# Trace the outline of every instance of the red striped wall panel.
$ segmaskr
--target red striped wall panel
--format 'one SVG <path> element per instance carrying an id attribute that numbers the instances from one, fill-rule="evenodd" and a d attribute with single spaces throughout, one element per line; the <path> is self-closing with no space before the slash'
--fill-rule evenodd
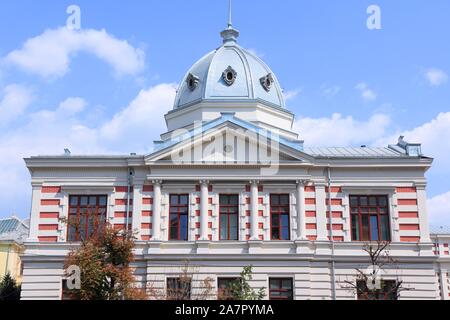
<path id="1" fill-rule="evenodd" d="M 420 237 L 414 237 L 408 236 L 410 237 L 405 236 L 404 237 L 400 237 L 400 241 L 403 242 L 407 242 L 416 243 L 420 242 Z"/>
<path id="2" fill-rule="evenodd" d="M 115 212 L 114 215 L 115 218 L 125 218 L 126 216 L 126 212 Z M 132 217 L 132 212 L 129 212 L 129 217 Z"/>
<path id="3" fill-rule="evenodd" d="M 153 198 L 143 198 L 142 202 L 144 206 L 145 205 L 152 205 L 153 203 Z"/>
<path id="4" fill-rule="evenodd" d="M 337 211 L 333 211 L 332 214 L 333 218 L 343 218 L 343 212 Z M 330 218 L 330 214 L 328 210 L 327 213 L 327 218 Z"/>
<path id="5" fill-rule="evenodd" d="M 334 205 L 342 205 L 343 201 L 342 203 L 342 199 L 331 199 L 331 204 Z M 329 205 L 329 199 L 326 199 L 326 205 Z"/>
<path id="6" fill-rule="evenodd" d="M 418 212 L 399 212 L 399 218 L 417 218 L 419 217 Z"/>
<path id="7" fill-rule="evenodd" d="M 152 215 L 152 211 L 142 211 L 142 216 L 145 217 L 151 217 Z"/>
<path id="8" fill-rule="evenodd" d="M 39 242 L 47 242 L 56 243 L 58 239 L 57 237 L 49 236 L 41 236 L 43 237 L 38 237 Z"/>
<path id="9" fill-rule="evenodd" d="M 418 204 L 417 201 L 417 199 L 398 199 L 398 205 L 411 205 L 413 206 Z"/>
<path id="10" fill-rule="evenodd" d="M 344 227 L 342 224 L 333 224 L 333 230 L 336 231 L 343 231 Z M 330 224 L 328 224 L 327 227 L 328 230 L 330 230 Z"/>
<path id="11" fill-rule="evenodd" d="M 60 193 L 61 191 L 61 187 L 57 186 L 43 186 L 41 190 L 41 193 L 48 194 L 56 193 Z"/>
<path id="12" fill-rule="evenodd" d="M 43 199 L 42 201 L 41 199 L 41 205 L 44 206 L 59 206 L 60 204 L 60 200 L 56 199 L 48 200 Z"/>
<path id="13" fill-rule="evenodd" d="M 127 205 L 127 199 L 116 199 L 115 201 L 115 205 Z M 132 205 L 133 205 L 133 199 L 130 199 L 130 200 L 129 204 Z"/>
<path id="14" fill-rule="evenodd" d="M 401 231 L 416 231 L 420 230 L 420 226 L 417 224 L 400 224 L 399 228 L 400 228 Z"/>
<path id="15" fill-rule="evenodd" d="M 143 188 L 143 192 L 153 192 L 154 190 L 152 185 L 144 185 Z"/>
<path id="16" fill-rule="evenodd" d="M 55 212 L 54 213 L 52 212 L 41 212 L 40 214 L 40 218 L 43 219 L 58 219 L 59 217 L 59 213 Z"/>
<path id="17" fill-rule="evenodd" d="M 416 193 L 417 191 L 418 190 L 414 187 L 399 187 L 396 189 L 397 193 Z"/>
<path id="18" fill-rule="evenodd" d="M 57 231 L 58 229 L 58 225 L 56 224 L 50 224 L 48 225 L 44 224 L 40 224 L 39 226 L 39 230 L 42 231 Z"/>
<path id="19" fill-rule="evenodd" d="M 316 211 L 306 211 L 305 214 L 305 216 L 311 218 L 315 218 L 316 216 Z"/>

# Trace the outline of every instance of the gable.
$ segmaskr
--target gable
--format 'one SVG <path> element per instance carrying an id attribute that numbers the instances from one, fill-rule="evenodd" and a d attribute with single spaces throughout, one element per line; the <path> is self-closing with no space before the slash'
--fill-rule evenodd
<path id="1" fill-rule="evenodd" d="M 302 157 L 301 152 L 283 144 L 281 140 L 276 135 L 268 136 L 241 127 L 232 123 L 224 123 L 224 124 L 190 138 L 184 140 L 172 147 L 149 156 L 145 161 L 149 163 L 161 162 L 182 163 L 200 163 L 215 164 L 219 163 L 250 164 L 266 164 L 282 162 L 306 162 L 308 157 L 305 153 Z"/>

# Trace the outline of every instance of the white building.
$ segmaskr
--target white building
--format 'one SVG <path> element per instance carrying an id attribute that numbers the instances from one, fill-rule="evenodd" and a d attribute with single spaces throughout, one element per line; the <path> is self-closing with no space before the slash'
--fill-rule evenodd
<path id="1" fill-rule="evenodd" d="M 362 251 L 363 241 L 391 240 L 390 254 L 398 263 L 386 267 L 383 280 L 403 281 L 408 291 L 401 292 L 400 299 L 448 299 L 448 286 L 439 286 L 446 278 L 449 267 L 448 258 L 435 256 L 436 247 L 429 237 L 425 172 L 432 166 L 432 159 L 422 155 L 420 145 L 407 143 L 401 137 L 397 144 L 379 148 L 305 148 L 297 133 L 292 131 L 294 115 L 287 109 L 278 79 L 263 61 L 237 44 L 239 32 L 230 25 L 222 33 L 223 45 L 196 62 L 180 84 L 173 110 L 165 116 L 168 129 L 155 144 L 152 154 L 116 156 L 41 156 L 24 159 L 32 177 L 32 203 L 30 233 L 24 257 L 23 299 L 60 299 L 62 294 L 63 260 L 80 235 L 67 227 L 59 218 L 87 219 L 79 214 L 87 210 L 107 220 L 120 230 L 128 224 L 138 233 L 136 252 L 136 278 L 141 285 L 149 284 L 164 291 L 188 259 L 197 270 L 192 285 L 192 298 L 202 279 L 212 277 L 216 286 L 238 276 L 244 266 L 253 265 L 254 273 L 252 284 L 255 288 L 266 288 L 267 298 L 320 299 L 356 299 L 355 293 L 344 288 L 343 281 L 355 278 L 355 268 L 366 265 L 367 255 Z M 94 228 L 87 223 L 82 236 L 88 235 Z"/>

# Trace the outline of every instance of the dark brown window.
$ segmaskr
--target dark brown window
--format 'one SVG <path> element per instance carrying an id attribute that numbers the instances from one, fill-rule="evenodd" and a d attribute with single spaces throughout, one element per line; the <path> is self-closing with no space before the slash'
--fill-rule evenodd
<path id="1" fill-rule="evenodd" d="M 239 206 L 239 195 L 220 195 L 220 240 L 239 240 L 238 232 Z"/>
<path id="2" fill-rule="evenodd" d="M 272 278 L 270 279 L 269 280 L 269 299 L 272 300 L 293 300 L 293 279 L 291 278 Z"/>
<path id="3" fill-rule="evenodd" d="M 107 196 L 103 195 L 97 196 L 70 196 L 69 201 L 68 237 L 68 241 L 82 241 L 94 236 L 97 236 L 103 232 L 106 224 L 107 204 Z"/>
<path id="4" fill-rule="evenodd" d="M 234 300 L 231 290 L 231 285 L 240 279 L 238 278 L 218 278 L 218 300 Z"/>
<path id="5" fill-rule="evenodd" d="M 274 195 L 274 194 L 270 196 L 271 223 L 271 240 L 290 240 L 290 224 L 289 219 L 290 211 L 289 194 L 279 195 Z"/>
<path id="6" fill-rule="evenodd" d="M 184 278 L 168 278 L 167 281 L 167 300 L 174 300 L 178 301 L 189 300 L 191 299 L 191 279 L 183 277 Z"/>
<path id="7" fill-rule="evenodd" d="M 189 195 L 170 195 L 170 229 L 169 240 L 188 241 L 188 218 L 189 208 L 188 203 L 189 199 Z"/>
<path id="8" fill-rule="evenodd" d="M 352 241 L 390 241 L 390 228 L 389 217 L 388 200 L 387 196 L 350 196 L 351 223 L 352 233 Z"/>
<path id="9" fill-rule="evenodd" d="M 397 281 L 393 280 L 381 280 L 381 289 L 375 290 L 368 290 L 365 280 L 358 280 L 357 283 L 358 290 L 357 297 L 358 300 L 398 300 Z"/>

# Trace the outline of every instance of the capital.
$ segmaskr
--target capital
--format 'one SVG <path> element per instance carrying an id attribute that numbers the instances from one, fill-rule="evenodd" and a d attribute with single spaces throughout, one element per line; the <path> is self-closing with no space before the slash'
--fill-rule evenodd
<path id="1" fill-rule="evenodd" d="M 161 186 L 162 184 L 162 180 L 152 180 L 152 184 L 155 186 Z"/>

